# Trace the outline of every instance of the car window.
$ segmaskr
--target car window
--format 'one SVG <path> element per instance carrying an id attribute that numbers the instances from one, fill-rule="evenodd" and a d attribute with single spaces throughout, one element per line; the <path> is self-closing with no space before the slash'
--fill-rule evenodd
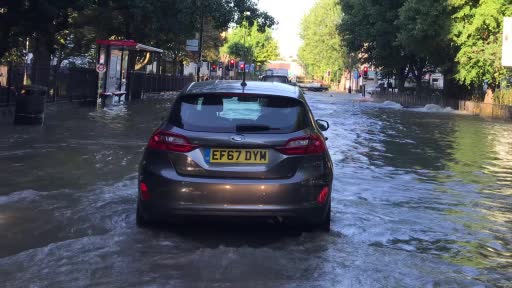
<path id="1" fill-rule="evenodd" d="M 170 118 L 171 124 L 180 128 L 191 131 L 218 132 L 269 133 L 289 133 L 301 130 L 307 127 L 307 119 L 304 104 L 300 101 L 293 98 L 273 96 L 249 95 L 237 96 L 213 94 L 207 95 L 188 95 L 180 97 L 175 104 Z"/>

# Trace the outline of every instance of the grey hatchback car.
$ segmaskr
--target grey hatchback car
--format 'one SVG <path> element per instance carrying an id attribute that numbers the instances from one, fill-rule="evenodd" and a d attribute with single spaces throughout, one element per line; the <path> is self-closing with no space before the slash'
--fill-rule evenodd
<path id="1" fill-rule="evenodd" d="M 295 222 L 326 231 L 330 229 L 331 200 L 333 167 L 322 131 L 328 130 L 329 124 L 323 120 L 315 120 L 301 89 L 286 84 L 265 82 L 248 82 L 241 86 L 241 81 L 208 81 L 192 83 L 176 97 L 167 120 L 151 135 L 139 167 L 138 199 L 136 217 L 137 225 L 144 226 L 156 220 L 171 220 L 185 215 L 260 216 Z"/>

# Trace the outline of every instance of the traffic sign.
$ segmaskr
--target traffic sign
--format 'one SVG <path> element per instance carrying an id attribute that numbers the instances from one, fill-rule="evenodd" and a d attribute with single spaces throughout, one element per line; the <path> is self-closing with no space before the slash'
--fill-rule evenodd
<path id="1" fill-rule="evenodd" d="M 97 64 L 96 69 L 97 72 L 100 73 L 104 73 L 106 70 L 106 66 L 104 64 L 100 63 L 101 64 Z"/>
<path id="2" fill-rule="evenodd" d="M 196 39 L 186 40 L 186 50 L 189 51 L 199 51 L 199 40 Z"/>
<path id="3" fill-rule="evenodd" d="M 353 74 L 354 79 L 357 80 L 359 77 L 359 71 L 354 71 Z"/>

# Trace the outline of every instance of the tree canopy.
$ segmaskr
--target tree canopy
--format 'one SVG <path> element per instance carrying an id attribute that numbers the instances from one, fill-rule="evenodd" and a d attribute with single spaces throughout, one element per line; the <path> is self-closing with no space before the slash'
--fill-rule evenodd
<path id="1" fill-rule="evenodd" d="M 450 6 L 453 10 L 452 21 L 452 29 L 450 38 L 454 43 L 459 48 L 455 58 L 457 64 L 455 78 L 463 84 L 470 86 L 482 85 L 486 81 L 491 89 L 495 89 L 496 87 L 505 76 L 507 71 L 501 65 L 501 47 L 503 31 L 503 16 L 512 16 L 512 0 L 489 0 L 476 2 L 467 0 L 450 0 Z"/>
<path id="2" fill-rule="evenodd" d="M 303 41 L 302 45 L 299 49 L 298 56 L 299 60 L 303 63 L 308 74 L 315 78 L 322 79 L 328 71 L 341 73 L 346 64 L 344 61 L 345 52 L 343 49 L 341 39 L 337 30 L 338 25 L 341 17 L 341 10 L 337 0 L 319 0 L 307 14 L 303 18 L 301 22 L 300 36 Z"/>
<path id="3" fill-rule="evenodd" d="M 276 60 L 280 57 L 277 41 L 272 36 L 271 30 L 267 28 L 261 32 L 262 30 L 259 24 L 256 22 L 251 26 L 245 25 L 239 26 L 232 30 L 227 35 L 227 39 L 225 44 L 221 50 L 221 54 L 228 55 L 230 57 L 244 60 L 249 63 L 253 63 L 259 65 L 263 65 L 272 60 Z"/>
<path id="4" fill-rule="evenodd" d="M 231 24 L 241 24 L 244 20 L 250 24 L 259 23 L 258 27 L 262 32 L 276 24 L 274 18 L 264 11 L 259 10 L 255 1 L 251 0 L 187 0 L 183 1 L 169 0 L 30 0 L 24 1 L 14 0 L 0 1 L 0 36 L 7 41 L 0 42 L 0 59 L 10 55 L 20 54 L 25 48 L 26 39 L 30 40 L 29 50 L 34 53 L 35 64 L 49 65 L 50 56 L 68 57 L 87 54 L 94 45 L 94 39 L 130 39 L 166 50 L 168 55 L 175 60 L 189 56 L 185 50 L 185 40 L 195 38 L 203 22 L 206 36 L 204 40 L 205 53 L 208 57 L 215 58 L 215 52 L 209 51 L 217 49 L 222 45 L 219 33 L 227 30 Z M 11 57 L 8 60 L 15 60 L 21 58 Z"/>
<path id="5" fill-rule="evenodd" d="M 421 78 L 426 72 L 441 70 L 449 81 L 453 78 L 468 87 L 481 87 L 486 80 L 492 90 L 506 74 L 506 70 L 501 67 L 501 42 L 503 16 L 512 16 L 512 0 L 484 0 L 480 1 L 468 0 L 370 0 L 366 1 L 352 0 L 341 0 L 343 15 L 339 29 L 348 54 L 358 55 L 360 64 L 372 65 L 386 74 L 397 77 L 402 85 L 406 77 L 413 76 L 416 80 L 417 86 L 421 86 Z"/>

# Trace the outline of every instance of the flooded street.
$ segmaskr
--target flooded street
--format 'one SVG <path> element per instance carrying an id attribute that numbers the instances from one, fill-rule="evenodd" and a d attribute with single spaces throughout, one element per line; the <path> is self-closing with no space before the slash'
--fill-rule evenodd
<path id="1" fill-rule="evenodd" d="M 323 287 L 512 287 L 512 124 L 485 120 L 448 111 L 433 112 L 428 109 L 404 109 L 392 103 L 381 104 L 363 101 L 356 95 L 308 92 L 307 97 L 315 117 L 329 121 L 331 127 L 325 134 L 335 168 L 331 233 L 303 232 L 273 224 L 255 223 L 221 223 L 140 229 L 135 226 L 135 210 L 137 186 L 137 166 L 149 135 L 167 115 L 172 98 L 157 98 L 104 110 L 61 104 L 50 104 L 43 127 L 14 126 L 8 121 L 0 122 L 0 181 L 0 278 L 4 287 Z"/>

